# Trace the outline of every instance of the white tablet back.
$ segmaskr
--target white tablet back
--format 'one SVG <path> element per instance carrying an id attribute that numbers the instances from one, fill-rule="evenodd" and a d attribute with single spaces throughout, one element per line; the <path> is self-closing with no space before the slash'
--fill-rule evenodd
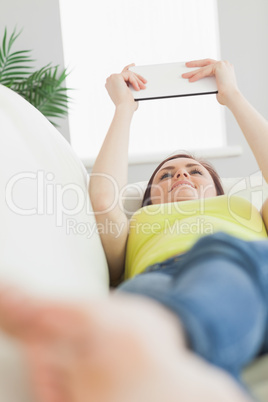
<path id="1" fill-rule="evenodd" d="M 185 66 L 185 62 L 178 62 L 176 63 L 170 63 L 150 65 L 129 67 L 129 70 L 141 75 L 147 80 L 146 89 L 144 90 L 137 91 L 130 85 L 135 100 L 144 100 L 164 98 L 196 95 L 213 94 L 218 92 L 215 77 L 207 77 L 195 82 L 189 82 L 189 79 L 182 78 L 182 74 L 196 69 L 198 68 L 189 68 Z"/>

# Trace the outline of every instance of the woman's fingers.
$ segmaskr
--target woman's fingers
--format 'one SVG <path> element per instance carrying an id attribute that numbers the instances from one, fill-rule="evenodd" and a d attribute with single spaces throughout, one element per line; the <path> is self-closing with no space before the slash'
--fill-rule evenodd
<path id="1" fill-rule="evenodd" d="M 208 65 L 214 64 L 218 61 L 211 59 L 204 59 L 200 60 L 196 60 L 187 62 L 186 65 L 188 67 L 204 67 Z"/>
<path id="2" fill-rule="evenodd" d="M 135 74 L 139 79 L 141 82 L 145 84 L 146 82 L 147 84 L 147 80 L 143 77 L 140 75 L 135 73 Z"/>
<path id="3" fill-rule="evenodd" d="M 135 90 L 139 91 L 141 89 L 145 89 L 146 87 L 144 83 L 144 79 L 140 79 L 143 77 L 136 75 L 135 73 L 128 71 L 126 71 L 121 74 L 126 82 L 131 84 Z"/>
<path id="4" fill-rule="evenodd" d="M 214 76 L 216 79 L 218 91 L 217 98 L 218 102 L 223 105 L 227 105 L 232 98 L 233 94 L 239 92 L 236 80 L 234 69 L 232 65 L 227 61 L 217 61 L 210 59 L 201 60 L 193 61 L 186 63 L 186 66 L 190 68 L 199 67 L 198 69 L 184 73 L 182 77 L 187 79 L 191 82 L 194 82 L 206 77 Z"/>
<path id="5" fill-rule="evenodd" d="M 121 104 L 125 104 L 130 105 L 133 110 L 137 110 L 138 104 L 134 99 L 133 95 L 131 91 L 128 87 L 130 83 L 134 89 L 134 90 L 139 91 L 146 88 L 145 83 L 147 82 L 144 78 L 128 69 L 132 66 L 134 66 L 134 63 L 128 65 L 124 68 L 120 74 L 113 74 L 107 78 L 105 86 L 108 92 L 111 99 L 117 108 Z"/>
<path id="6" fill-rule="evenodd" d="M 130 69 L 128 68 L 135 66 L 135 63 L 132 63 L 128 65 L 124 67 L 124 68 L 122 71 L 125 81 L 127 81 L 131 83 L 136 90 L 145 89 L 145 85 L 143 85 L 147 83 L 147 81 L 145 78 L 138 74 L 128 70 Z M 134 76 L 136 79 L 136 80 L 133 78 Z M 127 75 L 125 74 L 123 73 L 127 73 Z"/>
<path id="7" fill-rule="evenodd" d="M 213 66 L 215 65 L 210 65 L 206 67 L 205 67 L 183 74 L 182 75 L 183 78 L 188 78 L 190 82 L 194 82 L 200 79 L 207 77 L 213 76 L 214 74 L 214 70 Z"/>
<path id="8" fill-rule="evenodd" d="M 129 71 L 129 68 L 135 66 L 135 63 L 131 63 L 133 64 L 130 64 L 124 67 L 124 70 L 123 68 L 122 73 L 125 72 Z M 147 81 L 145 78 L 140 75 L 136 73 L 133 73 L 144 83 L 148 82 Z"/>
<path id="9" fill-rule="evenodd" d="M 137 80 L 138 84 L 139 82 L 140 89 L 144 89 L 146 88 L 145 83 L 147 83 L 147 80 L 145 79 L 139 75 L 136 75 L 135 73 Z"/>
<path id="10" fill-rule="evenodd" d="M 184 78 L 188 78 L 190 82 L 194 82 L 202 78 L 207 77 L 214 75 L 215 71 L 214 72 L 214 67 L 217 62 L 216 60 L 210 59 L 204 59 L 202 60 L 197 60 L 191 61 L 186 63 L 186 66 L 190 68 L 196 67 L 200 67 L 199 69 L 182 74 L 183 79 Z"/>
<path id="11" fill-rule="evenodd" d="M 182 76 L 184 78 L 190 78 L 195 75 L 199 70 L 200 72 L 200 69 L 197 70 L 191 71 L 190 71 L 186 73 L 183 73 Z"/>
<path id="12" fill-rule="evenodd" d="M 132 63 L 128 65 L 123 68 L 122 73 L 128 71 L 130 67 L 136 66 L 135 65 L 135 63 Z"/>
<path id="13" fill-rule="evenodd" d="M 135 79 L 138 84 L 140 89 L 145 89 L 146 85 L 145 87 L 145 84 L 147 82 L 144 78 L 139 75 L 133 73 L 132 72 L 131 76 L 132 78 L 132 73 L 133 75 L 134 78 L 135 76 Z"/>
<path id="14" fill-rule="evenodd" d="M 216 67 L 219 62 L 217 60 L 211 59 L 204 59 L 200 60 L 195 60 L 184 63 L 189 68 L 199 67 L 199 69 L 187 72 L 187 73 L 182 74 L 182 77 L 185 78 L 189 79 L 190 82 L 194 82 L 203 78 L 208 77 L 215 75 L 216 71 Z"/>
<path id="15" fill-rule="evenodd" d="M 132 85 L 135 90 L 139 91 L 140 89 L 138 81 L 134 74 L 133 74 L 128 71 L 127 72 L 123 72 L 122 75 L 126 83 L 130 83 Z"/>

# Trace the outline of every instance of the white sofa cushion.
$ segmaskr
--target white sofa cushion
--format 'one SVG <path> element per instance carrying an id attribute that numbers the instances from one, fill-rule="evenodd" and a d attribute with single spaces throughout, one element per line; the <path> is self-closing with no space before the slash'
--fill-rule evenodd
<path id="1" fill-rule="evenodd" d="M 1 139 L 0 178 L 1 194 L 7 198 L 1 197 L 0 206 L 1 221 L 0 234 L 2 249 L 0 260 L 0 278 L 11 282 L 37 295 L 59 298 L 85 298 L 95 295 L 107 293 L 108 278 L 106 261 L 98 234 L 87 191 L 87 173 L 67 142 L 51 124 L 40 113 L 21 97 L 5 87 L 0 86 L 0 111 Z"/>
<path id="2" fill-rule="evenodd" d="M 67 142 L 43 115 L 22 98 L 7 88 L 0 85 L 0 148 L 1 152 L 0 163 L 0 239 L 1 243 L 0 266 L 0 278 L 2 282 L 18 286 L 29 293 L 43 298 L 80 301 L 98 297 L 105 297 L 108 293 L 108 274 L 107 265 L 89 199 L 87 188 L 87 173 Z M 24 377 L 23 363 L 19 357 L 19 351 L 9 339 L 1 334 L 0 339 L 0 401 L 17 402 L 31 402 L 31 398 Z"/>

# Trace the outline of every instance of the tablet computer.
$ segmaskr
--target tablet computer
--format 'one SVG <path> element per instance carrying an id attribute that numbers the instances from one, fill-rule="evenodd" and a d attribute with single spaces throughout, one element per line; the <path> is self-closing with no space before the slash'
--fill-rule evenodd
<path id="1" fill-rule="evenodd" d="M 218 92 L 216 81 L 215 77 L 207 77 L 195 82 L 189 82 L 189 79 L 182 78 L 182 74 L 196 69 L 198 68 L 190 68 L 186 67 L 185 62 L 179 62 L 175 63 L 170 63 L 129 67 L 129 70 L 141 75 L 147 80 L 146 89 L 137 91 L 130 85 L 130 88 L 136 101 L 145 100 L 167 98 L 175 97 L 199 95 L 214 94 Z"/>

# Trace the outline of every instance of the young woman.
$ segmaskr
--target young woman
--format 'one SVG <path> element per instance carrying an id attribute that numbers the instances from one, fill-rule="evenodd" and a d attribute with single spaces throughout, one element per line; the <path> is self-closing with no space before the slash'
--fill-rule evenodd
<path id="1" fill-rule="evenodd" d="M 107 301 L 92 304 L 86 311 L 66 306 L 37 305 L 23 295 L 14 299 L 11 290 L 2 290 L 0 296 L 0 323 L 3 328 L 19 338 L 27 345 L 38 395 L 42 401 L 154 402 L 173 401 L 246 401 L 250 398 L 240 385 L 240 370 L 260 353 L 268 352 L 268 246 L 265 226 L 268 227 L 268 202 L 263 203 L 262 216 L 245 200 L 234 197 L 231 204 L 223 193 L 219 177 L 210 165 L 187 154 L 177 155 L 162 162 L 153 174 L 145 194 L 142 207 L 129 222 L 115 194 L 127 184 L 128 143 L 131 120 L 138 106 L 127 85 L 131 83 L 137 91 L 145 88 L 146 81 L 128 70 L 128 66 L 119 74 L 114 74 L 107 79 L 106 87 L 115 107 L 115 115 L 94 166 L 90 183 L 90 195 L 97 222 L 107 228 L 107 232 L 101 231 L 101 238 L 108 262 L 112 284 L 120 282 L 123 275 L 125 280 Z M 238 89 L 233 68 L 230 63 L 211 60 L 187 62 L 188 67 L 197 67 L 195 71 L 184 74 L 184 78 L 192 81 L 214 75 L 217 81 L 219 103 L 228 107 L 235 117 L 253 152 L 266 180 L 268 179 L 268 123 L 246 100 Z M 120 228 L 119 235 L 114 237 L 114 225 Z"/>
<path id="2" fill-rule="evenodd" d="M 157 167 L 150 180 L 144 196 L 143 205 L 149 205 L 137 212 L 129 223 L 119 202 L 115 202 L 114 187 L 110 186 L 109 175 L 115 180 L 119 190 L 127 183 L 127 159 L 129 130 L 132 117 L 137 107 L 126 83 L 131 83 L 137 91 L 145 87 L 146 81 L 128 70 L 128 65 L 122 73 L 108 78 L 106 87 L 116 107 L 114 118 L 93 169 L 94 175 L 91 181 L 90 194 L 97 221 L 101 224 L 109 221 L 121 228 L 120 237 L 108 232 L 101 235 L 110 270 L 111 282 L 120 280 L 123 273 L 126 280 L 118 290 L 147 297 L 165 306 L 177 316 L 185 331 L 185 337 L 191 349 L 211 363 L 223 368 L 238 379 L 243 367 L 260 352 L 268 352 L 268 323 L 267 319 L 268 303 L 268 268 L 265 263 L 268 256 L 268 246 L 266 228 L 268 224 L 268 203 L 264 204 L 261 215 L 246 200 L 232 196 L 232 204 L 224 194 L 218 175 L 210 165 L 188 155 L 176 155 L 164 161 Z M 207 76 L 215 75 L 218 89 L 217 99 L 219 103 L 228 107 L 235 117 L 253 152 L 266 180 L 268 176 L 268 123 L 245 99 L 238 89 L 233 67 L 230 63 L 210 60 L 188 62 L 187 67 L 199 68 L 182 76 L 192 82 Z"/>

